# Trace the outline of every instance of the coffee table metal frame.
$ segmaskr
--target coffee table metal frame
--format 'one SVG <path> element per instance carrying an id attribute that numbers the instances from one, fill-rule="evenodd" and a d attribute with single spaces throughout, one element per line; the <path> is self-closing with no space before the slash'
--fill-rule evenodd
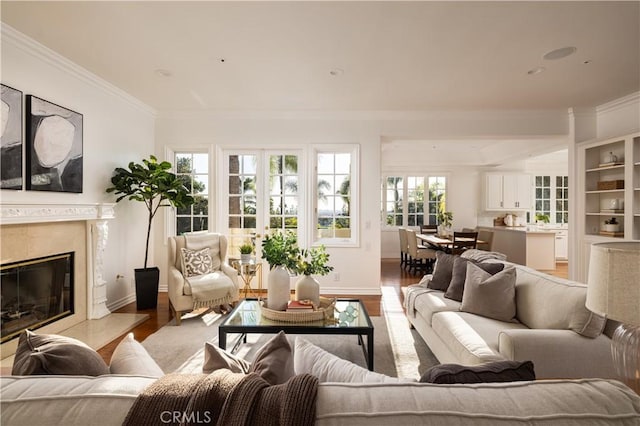
<path id="1" fill-rule="evenodd" d="M 246 343 L 246 334 L 276 334 L 282 330 L 287 334 L 343 335 L 357 335 L 358 343 L 362 348 L 369 370 L 373 372 L 374 364 L 374 329 L 365 306 L 360 299 L 337 299 L 337 307 L 342 302 L 357 302 L 359 314 L 364 315 L 365 326 L 341 326 L 337 323 L 331 325 L 325 321 L 317 321 L 305 323 L 295 323 L 266 320 L 264 324 L 255 324 L 256 320 L 251 324 L 230 324 L 237 315 L 238 311 L 243 310 L 243 303 L 256 303 L 256 313 L 260 316 L 258 299 L 250 298 L 241 300 L 219 327 L 219 347 L 226 350 L 228 334 L 240 334 L 233 346 L 231 352 L 236 352 L 241 343 Z M 368 339 L 364 345 L 363 335 Z"/>

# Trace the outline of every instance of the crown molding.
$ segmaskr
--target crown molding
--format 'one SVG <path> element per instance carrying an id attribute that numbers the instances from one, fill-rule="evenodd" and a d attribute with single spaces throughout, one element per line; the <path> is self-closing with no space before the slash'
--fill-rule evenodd
<path id="1" fill-rule="evenodd" d="M 597 114 L 613 112 L 620 109 L 636 104 L 640 104 L 640 91 L 625 96 L 614 100 L 596 107 Z"/>
<path id="2" fill-rule="evenodd" d="M 96 75 L 61 55 L 3 22 L 0 23 L 2 45 L 10 45 L 46 63 L 59 69 L 64 72 L 73 76 L 109 95 L 114 96 L 126 102 L 138 110 L 153 117 L 157 116 L 157 111 L 148 105 L 119 88 Z"/>

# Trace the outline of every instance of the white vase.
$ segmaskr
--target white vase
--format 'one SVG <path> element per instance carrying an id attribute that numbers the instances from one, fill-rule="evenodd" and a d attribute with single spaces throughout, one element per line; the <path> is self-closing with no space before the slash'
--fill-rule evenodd
<path id="1" fill-rule="evenodd" d="M 290 297 L 290 280 L 289 273 L 285 267 L 280 264 L 269 271 L 268 279 L 267 300 L 267 306 L 269 309 L 282 311 L 286 310 Z"/>
<path id="2" fill-rule="evenodd" d="M 319 283 L 313 276 L 309 275 L 304 275 L 296 282 L 295 289 L 295 300 L 305 300 L 307 299 L 312 301 L 314 305 L 319 306 L 320 298 L 320 287 Z"/>

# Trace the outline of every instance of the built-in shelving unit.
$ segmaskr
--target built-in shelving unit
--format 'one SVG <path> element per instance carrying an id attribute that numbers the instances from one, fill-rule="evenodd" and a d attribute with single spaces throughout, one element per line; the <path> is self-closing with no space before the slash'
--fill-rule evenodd
<path id="1" fill-rule="evenodd" d="M 640 134 L 633 134 L 601 141 L 595 141 L 584 146 L 584 229 L 585 237 L 604 238 L 640 239 Z M 618 222 L 618 229 L 605 229 L 605 220 L 614 219 Z"/>

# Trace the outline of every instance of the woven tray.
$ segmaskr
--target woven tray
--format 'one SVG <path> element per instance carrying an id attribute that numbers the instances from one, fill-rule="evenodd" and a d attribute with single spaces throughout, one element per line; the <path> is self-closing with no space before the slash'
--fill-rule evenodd
<path id="1" fill-rule="evenodd" d="M 265 301 L 261 301 L 261 312 L 264 317 L 271 320 L 285 322 L 308 322 L 324 320 L 326 318 L 333 318 L 336 299 L 320 297 L 320 305 L 315 311 L 293 312 L 279 311 L 270 309 L 265 306 Z"/>
<path id="2" fill-rule="evenodd" d="M 624 189 L 624 185 L 625 181 L 623 180 L 615 180 L 611 181 L 601 181 L 597 182 L 597 189 L 600 190 L 607 190 Z"/>

